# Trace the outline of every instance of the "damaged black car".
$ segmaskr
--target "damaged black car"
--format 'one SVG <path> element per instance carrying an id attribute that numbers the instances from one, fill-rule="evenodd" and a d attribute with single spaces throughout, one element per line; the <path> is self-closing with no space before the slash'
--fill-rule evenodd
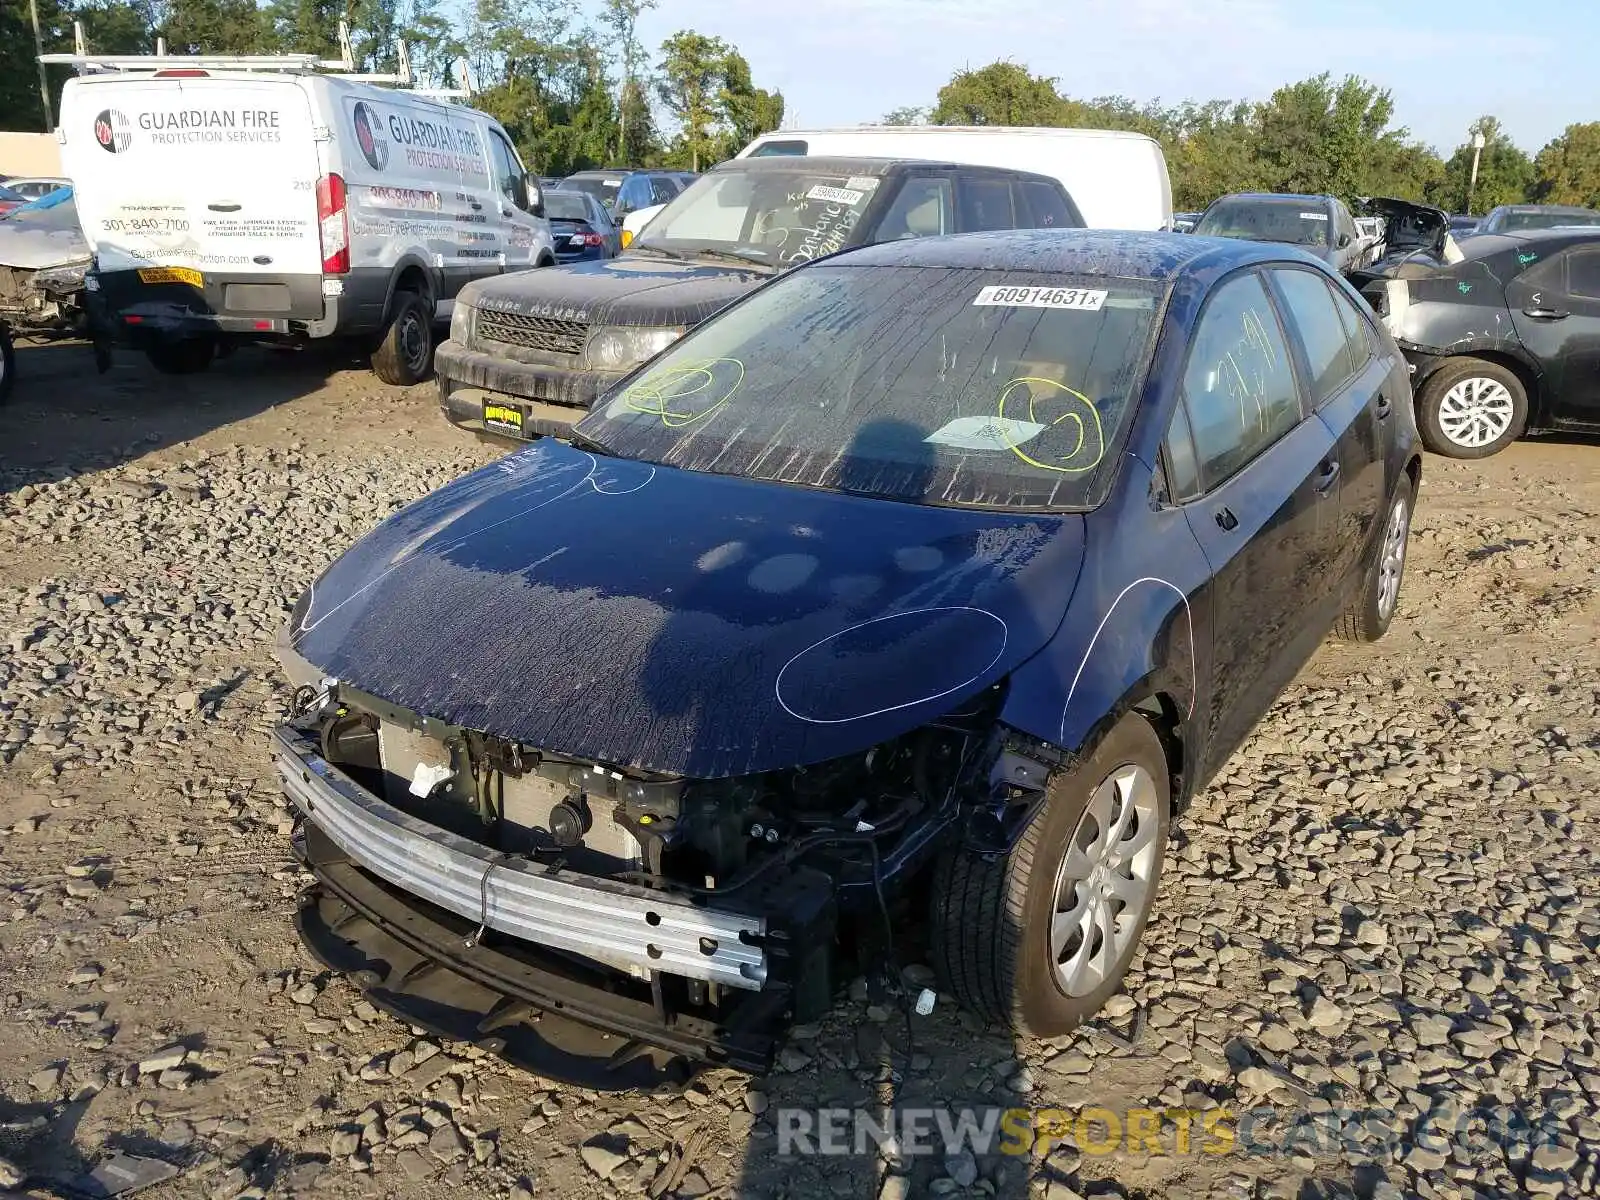
<path id="1" fill-rule="evenodd" d="M 1393 200 L 1372 202 L 1386 207 L 1397 240 L 1389 256 L 1354 279 L 1404 352 L 1412 368 L 1419 430 L 1426 446 L 1438 454 L 1464 459 L 1482 458 L 1499 452 L 1532 428 L 1592 431 L 1600 427 L 1600 227 L 1529 228 L 1515 232 L 1477 232 L 1458 241 L 1448 232 L 1448 218 L 1438 209 Z"/>
<path id="2" fill-rule="evenodd" d="M 310 951 L 406 1020 L 554 1074 L 590 1074 L 626 1087 L 705 1061 L 763 1072 L 790 1023 L 818 1020 L 848 981 L 928 956 L 939 998 L 1034 1035 L 1065 1034 L 1119 988 L 1154 904 L 1170 822 L 1231 753 L 1329 631 L 1371 641 L 1395 618 L 1419 469 L 1404 360 L 1357 294 L 1323 264 L 1287 246 L 1182 235 L 1070 230 L 914 239 L 863 248 L 788 272 L 702 325 L 605 394 L 566 442 L 547 438 L 454 482 L 385 521 L 330 566 L 295 605 L 279 649 L 296 690 L 296 716 L 274 734 L 275 763 L 298 819 L 293 846 L 315 878 L 298 915 Z"/>

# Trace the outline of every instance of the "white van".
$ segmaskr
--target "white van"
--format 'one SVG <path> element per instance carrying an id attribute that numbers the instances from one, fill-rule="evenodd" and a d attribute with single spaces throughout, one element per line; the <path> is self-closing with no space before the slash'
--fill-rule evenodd
<path id="1" fill-rule="evenodd" d="M 1143 134 L 1120 131 L 1038 127 L 863 126 L 811 131 L 784 130 L 759 136 L 740 152 L 738 158 L 777 155 L 842 156 L 903 159 L 911 158 L 1022 170 L 1054 177 L 1063 182 L 1089 228 L 1164 230 L 1173 227 L 1171 184 L 1163 151 L 1155 140 Z M 633 212 L 624 223 L 624 245 L 631 243 L 660 207 Z"/>
<path id="2" fill-rule="evenodd" d="M 141 346 L 159 369 L 181 374 L 205 368 L 219 347 L 233 342 L 356 336 L 374 346 L 372 368 L 386 383 L 418 383 L 431 369 L 435 325 L 447 323 L 456 293 L 472 280 L 555 262 L 542 200 L 501 125 L 483 113 L 444 100 L 308 69 L 235 69 L 194 66 L 112 70 L 70 78 L 63 91 L 59 130 L 64 170 L 74 180 L 80 219 L 95 256 L 100 314 L 122 339 Z"/>

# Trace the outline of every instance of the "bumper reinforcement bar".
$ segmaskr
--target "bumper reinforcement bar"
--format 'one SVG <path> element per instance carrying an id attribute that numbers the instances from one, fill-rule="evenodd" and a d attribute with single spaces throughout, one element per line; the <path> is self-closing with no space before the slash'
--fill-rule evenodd
<path id="1" fill-rule="evenodd" d="M 285 790 L 297 809 L 353 862 L 380 879 L 471 922 L 538 945 L 577 954 L 645 979 L 655 970 L 746 991 L 760 991 L 767 980 L 766 950 L 752 942 L 768 932 L 763 917 L 716 910 L 626 884 L 559 872 L 539 864 L 498 855 L 486 847 L 416 819 L 370 794 L 320 756 L 316 744 L 288 725 L 273 734 L 273 757 Z"/>

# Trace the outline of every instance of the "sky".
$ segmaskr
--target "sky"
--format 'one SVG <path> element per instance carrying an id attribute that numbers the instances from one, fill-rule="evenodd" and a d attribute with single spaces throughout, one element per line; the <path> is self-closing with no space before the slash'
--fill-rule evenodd
<path id="1" fill-rule="evenodd" d="M 1057 81 L 1064 94 L 1085 99 L 1115 93 L 1146 100 L 1264 99 L 1278 86 L 1323 72 L 1361 75 L 1393 92 L 1397 123 L 1447 155 L 1467 137 L 1468 124 L 1483 113 L 1497 115 L 1512 138 L 1532 154 L 1569 124 L 1600 119 L 1600 73 L 1592 65 L 1600 37 L 1600 0 L 1545 0 L 1540 5 L 1503 0 L 1127 0 L 664 0 L 640 21 L 640 38 L 652 51 L 675 30 L 692 29 L 728 40 L 749 60 L 756 85 L 783 92 L 790 129 L 873 122 L 897 107 L 930 105 L 954 72 L 1008 58 Z M 1537 12 L 1538 20 L 1512 20 L 1517 12 Z"/>

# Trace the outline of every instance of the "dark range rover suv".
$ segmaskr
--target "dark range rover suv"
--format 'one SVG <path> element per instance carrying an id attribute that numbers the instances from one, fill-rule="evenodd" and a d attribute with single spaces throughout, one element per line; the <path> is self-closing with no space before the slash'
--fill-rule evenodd
<path id="1" fill-rule="evenodd" d="M 515 439 L 564 434 L 600 393 L 704 319 L 775 274 L 850 246 L 949 233 L 1023 228 L 1082 228 L 1083 218 L 1058 180 L 1013 170 L 925 162 L 812 157 L 733 160 L 708 171 L 654 218 L 641 237 L 618 259 L 515 274 L 472 284 L 456 300 L 449 339 L 435 355 L 442 407 L 447 419 L 467 430 Z"/>

